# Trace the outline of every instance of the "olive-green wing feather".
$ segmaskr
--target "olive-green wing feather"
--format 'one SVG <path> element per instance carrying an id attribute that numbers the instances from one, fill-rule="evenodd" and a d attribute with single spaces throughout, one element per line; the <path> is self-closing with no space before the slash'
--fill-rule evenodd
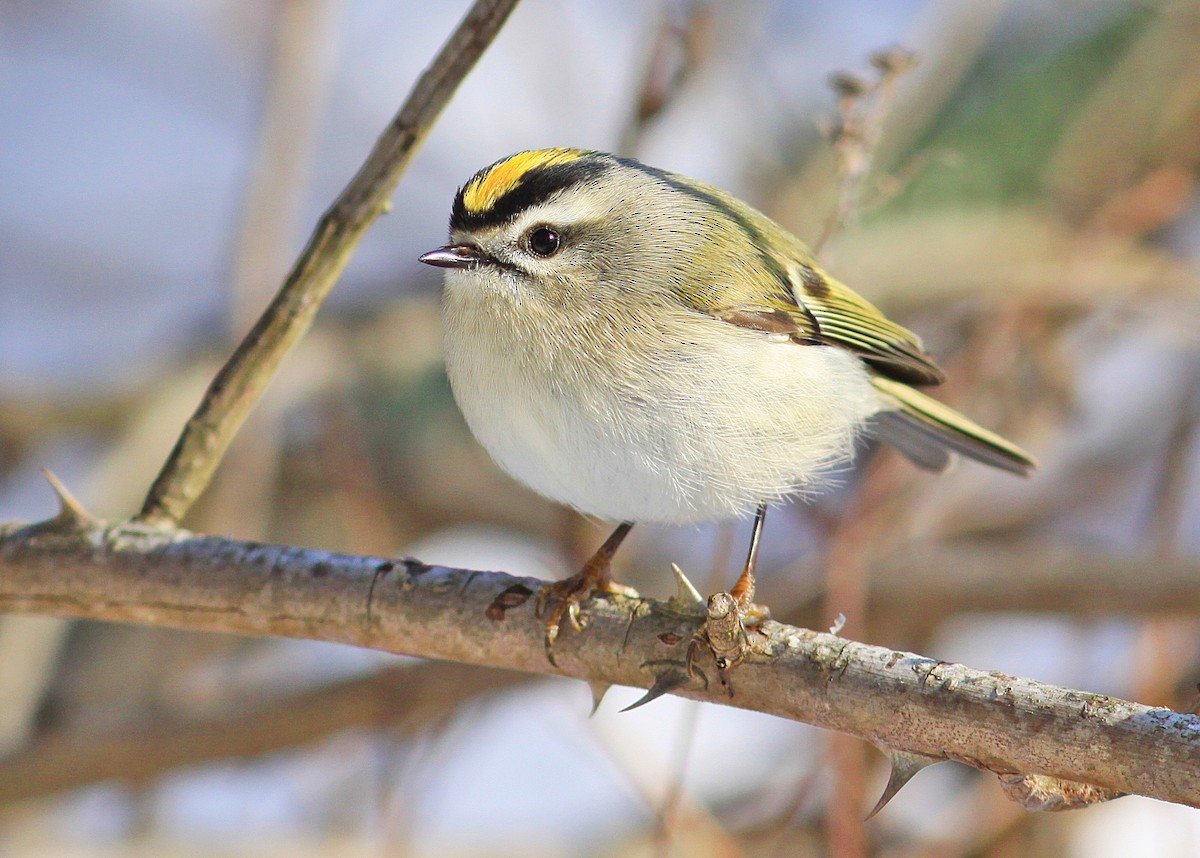
<path id="1" fill-rule="evenodd" d="M 944 374 L 926 353 L 918 336 L 890 320 L 873 304 L 822 270 L 805 245 L 789 233 L 776 227 L 774 231 L 766 232 L 770 255 L 774 256 L 787 273 L 794 302 L 816 325 L 814 340 L 819 343 L 842 346 L 856 353 L 868 364 L 882 374 L 910 384 L 932 385 L 944 382 Z"/>
<path id="2" fill-rule="evenodd" d="M 837 346 L 854 352 L 866 363 L 878 372 L 909 384 L 934 385 L 944 381 L 944 374 L 924 352 L 915 335 L 884 317 L 875 307 L 843 285 L 806 266 L 806 270 L 821 278 L 822 292 L 820 298 L 808 294 L 801 298 L 789 292 L 776 291 L 754 303 L 740 303 L 715 309 L 712 314 L 724 321 L 740 326 L 772 333 L 786 333 L 800 343 Z"/>
<path id="3" fill-rule="evenodd" d="M 707 284 L 702 301 L 692 300 L 703 311 L 734 324 L 780 333 L 782 319 L 789 319 L 794 329 L 790 333 L 797 342 L 840 346 L 854 352 L 877 372 L 910 384 L 929 385 L 942 383 L 945 376 L 925 352 L 917 335 L 890 320 L 870 302 L 823 271 L 805 245 L 769 218 L 725 193 L 693 181 L 675 177 L 676 187 L 698 197 L 725 215 L 708 223 L 714 246 L 736 250 L 739 246 L 758 251 L 758 265 L 752 278 L 729 270 L 725 284 Z M 718 270 L 729 261 L 716 258 L 707 260 L 711 269 Z M 729 229 L 730 235 L 720 235 L 721 228 Z"/>
<path id="4" fill-rule="evenodd" d="M 816 342 L 841 346 L 855 352 L 867 363 L 882 374 L 910 384 L 927 385 L 941 384 L 945 375 L 926 354 L 918 337 L 910 331 L 886 318 L 873 304 L 811 264 L 797 263 L 798 270 L 796 299 L 817 324 Z"/>

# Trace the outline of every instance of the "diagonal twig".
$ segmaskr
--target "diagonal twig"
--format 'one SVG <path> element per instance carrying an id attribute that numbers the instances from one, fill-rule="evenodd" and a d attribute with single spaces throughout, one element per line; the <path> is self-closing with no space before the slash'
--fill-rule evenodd
<path id="1" fill-rule="evenodd" d="M 320 219 L 305 248 L 272 301 L 210 385 L 150 489 L 136 520 L 146 524 L 169 525 L 178 523 L 206 487 L 234 435 L 274 375 L 284 356 L 308 329 L 321 303 L 339 278 L 357 244 L 375 219 L 386 211 L 400 177 L 454 91 L 502 27 L 518 0 L 477 0 L 427 68 L 352 180 Z"/>

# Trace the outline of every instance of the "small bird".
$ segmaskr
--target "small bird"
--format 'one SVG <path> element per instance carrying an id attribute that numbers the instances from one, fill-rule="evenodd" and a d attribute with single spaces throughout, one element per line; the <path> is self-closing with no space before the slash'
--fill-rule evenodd
<path id="1" fill-rule="evenodd" d="M 421 262 L 446 269 L 442 316 L 447 371 L 457 403 L 474 435 L 502 468 L 538 493 L 590 516 L 622 522 L 579 573 L 541 592 L 548 657 L 565 615 L 580 629 L 579 602 L 595 591 L 627 593 L 611 576 L 611 559 L 635 522 L 695 523 L 755 515 L 748 559 L 731 593 L 745 606 L 752 601 L 757 548 L 767 507 L 793 494 L 814 495 L 837 467 L 849 463 L 859 434 L 874 434 L 923 468 L 941 471 L 954 453 L 1024 476 L 1037 465 L 1025 451 L 916 389 L 945 379 L 916 336 L 824 271 L 806 246 L 774 221 L 729 194 L 695 180 L 607 153 L 569 148 L 518 152 L 479 171 L 457 191 L 450 220 L 450 243 L 419 257 Z"/>

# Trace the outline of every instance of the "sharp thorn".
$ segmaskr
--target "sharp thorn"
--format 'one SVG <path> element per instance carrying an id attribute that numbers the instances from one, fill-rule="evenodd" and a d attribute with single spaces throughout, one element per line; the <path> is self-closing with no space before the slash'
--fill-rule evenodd
<path id="1" fill-rule="evenodd" d="M 589 716 L 594 716 L 598 710 L 606 693 L 611 687 L 611 683 L 596 681 L 590 681 L 588 684 L 591 691 L 593 703 Z"/>
<path id="2" fill-rule="evenodd" d="M 884 750 L 885 755 L 890 759 L 891 769 L 888 782 L 883 792 L 875 806 L 865 819 L 869 820 L 882 810 L 917 773 L 924 768 L 934 763 L 943 761 L 939 758 L 900 751 Z"/>
<path id="3" fill-rule="evenodd" d="M 58 524 L 85 527 L 95 526 L 99 523 L 97 519 L 89 513 L 57 477 L 53 472 L 44 467 L 40 470 L 53 489 L 59 501 L 59 512 L 55 520 Z"/>
<path id="4" fill-rule="evenodd" d="M 706 609 L 706 602 L 678 565 L 673 563 L 672 568 L 677 584 L 677 593 L 668 600 L 668 604 L 674 608 L 677 613 L 703 615 Z"/>
<path id="5" fill-rule="evenodd" d="M 676 689 L 688 684 L 689 678 L 685 671 L 673 667 L 657 675 L 653 684 L 642 697 L 628 706 L 619 711 L 623 713 L 640 707 Z"/>

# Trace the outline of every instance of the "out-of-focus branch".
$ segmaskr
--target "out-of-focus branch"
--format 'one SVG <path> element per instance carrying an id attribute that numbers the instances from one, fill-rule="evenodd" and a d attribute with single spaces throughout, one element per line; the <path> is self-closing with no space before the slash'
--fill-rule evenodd
<path id="1" fill-rule="evenodd" d="M 906 599 L 906 609 L 923 623 L 966 611 L 1069 611 L 1080 614 L 1147 614 L 1196 616 L 1200 611 L 1200 561 L 1193 557 L 1141 557 L 1082 551 L 1051 542 L 994 542 L 980 539 L 939 545 L 910 546 L 874 558 L 871 571 L 871 598 L 882 603 Z M 921 604 L 938 600 L 938 605 Z"/>
<path id="2" fill-rule="evenodd" d="M 818 254 L 833 235 L 853 220 L 860 204 L 861 186 L 871 169 L 874 153 L 880 138 L 883 120 L 887 113 L 897 80 L 916 65 L 916 56 L 899 47 L 877 51 L 871 55 L 870 62 L 878 76 L 874 81 L 846 71 L 833 74 L 830 83 L 838 97 L 839 120 L 831 135 L 833 145 L 838 154 L 839 191 L 837 205 L 829 217 L 821 234 L 812 246 Z"/>
<path id="3" fill-rule="evenodd" d="M 145 782 L 177 767 L 220 759 L 256 756 L 313 742 L 340 730 L 356 727 L 388 727 L 409 734 L 444 723 L 465 701 L 519 681 L 517 674 L 448 663 L 433 663 L 385 669 L 374 674 L 283 698 L 245 712 L 197 720 L 153 720 L 125 729 L 100 733 L 56 734 L 43 737 L 17 752 L 0 759 L 0 805 L 102 781 Z"/>
<path id="4" fill-rule="evenodd" d="M 308 329 L 321 303 L 335 284 L 356 246 L 375 219 L 388 209 L 390 197 L 406 167 L 453 92 L 495 37 L 518 0 L 477 0 L 415 86 L 402 108 L 383 132 L 364 164 L 322 217 L 308 243 L 274 299 L 212 382 L 150 489 L 137 520 L 160 525 L 177 523 L 207 486 L 230 441 L 273 376 L 285 354 Z"/>
<path id="5" fill-rule="evenodd" d="M 1156 558 L 1069 549 L 1061 544 L 1031 540 L 991 540 L 979 538 L 946 543 L 901 545 L 873 555 L 869 562 L 866 613 L 877 633 L 901 634 L 930 629 L 951 616 L 970 613 L 1057 612 L 1081 616 L 1132 615 L 1143 618 L 1193 618 L 1200 614 L 1200 561 L 1193 557 L 1173 556 Z M 823 584 L 817 579 L 807 590 L 792 586 L 786 591 L 790 600 L 772 598 L 773 615 L 789 623 L 820 628 L 832 621 Z"/>
<path id="6" fill-rule="evenodd" d="M 540 580 L 426 565 L 418 561 L 342 555 L 127 526 L 98 526 L 66 517 L 24 528 L 0 528 L 0 611 L 53 614 L 205 630 L 329 640 L 433 658 L 647 688 L 670 674 L 686 680 L 682 659 L 699 620 L 672 603 L 627 599 L 593 600 L 586 609 L 591 623 L 583 633 L 563 635 L 556 644 L 557 670 L 544 659 L 544 627 L 532 611 Z M 884 749 L 960 761 L 1001 775 L 1036 774 L 1200 807 L 1200 717 L 964 667 L 768 621 L 733 676 L 734 697 L 717 682 L 671 685 L 677 695 L 760 711 L 862 736 Z"/>
<path id="7" fill-rule="evenodd" d="M 714 10 L 709 4 L 690 4 L 668 6 L 655 36 L 641 82 L 637 89 L 637 100 L 633 112 L 620 136 L 617 152 L 636 156 L 639 143 L 648 128 L 675 98 L 711 52 L 714 29 Z"/>
<path id="8" fill-rule="evenodd" d="M 853 503 L 837 523 L 830 537 L 824 563 L 825 590 L 821 615 L 827 617 L 844 616 L 852 634 L 866 637 L 873 626 L 867 605 L 870 592 L 869 560 L 876 552 L 874 546 L 888 544 L 888 534 L 895 532 L 899 520 L 910 514 L 911 505 L 894 502 L 903 486 L 898 456 L 873 458 L 856 490 Z M 860 808 L 867 802 L 868 786 L 867 750 L 861 741 L 844 735 L 834 735 L 826 745 L 831 790 L 838 800 L 827 802 L 824 808 L 824 819 L 828 835 L 828 847 L 831 858 L 861 858 L 871 852 L 870 837 Z"/>

